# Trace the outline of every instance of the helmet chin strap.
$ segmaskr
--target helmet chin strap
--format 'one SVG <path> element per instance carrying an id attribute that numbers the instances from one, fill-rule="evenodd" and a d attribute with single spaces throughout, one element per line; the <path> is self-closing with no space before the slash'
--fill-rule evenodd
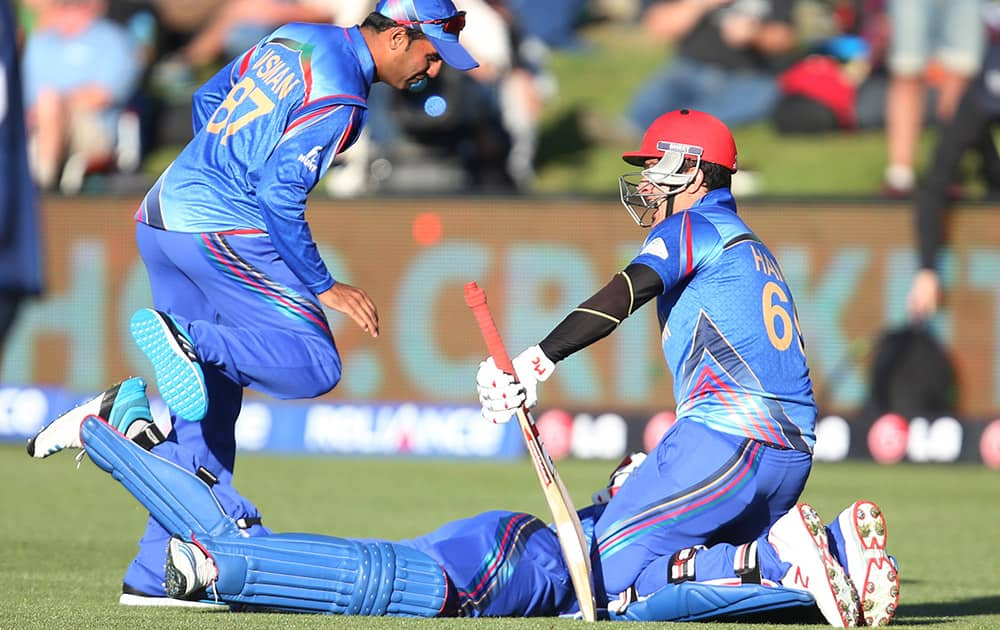
<path id="1" fill-rule="evenodd" d="M 668 196 L 667 201 L 666 212 L 665 217 L 669 217 L 673 214 L 675 201 L 677 195 L 676 194 Z"/>
<path id="2" fill-rule="evenodd" d="M 663 195 L 666 199 L 665 213 L 664 218 L 671 216 L 674 212 L 676 198 L 679 193 L 683 191 L 687 185 L 665 190 Z"/>

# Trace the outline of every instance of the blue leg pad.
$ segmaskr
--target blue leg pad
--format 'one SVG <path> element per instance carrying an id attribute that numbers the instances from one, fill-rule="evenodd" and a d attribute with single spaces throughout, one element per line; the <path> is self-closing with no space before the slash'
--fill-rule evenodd
<path id="1" fill-rule="evenodd" d="M 109 473 L 131 493 L 168 532 L 190 539 L 190 535 L 240 536 L 240 530 L 226 514 L 207 484 L 190 472 L 165 459 L 143 449 L 96 416 L 88 416 L 81 425 L 81 439 L 87 453 L 98 467 Z"/>
<path id="2" fill-rule="evenodd" d="M 702 583 L 691 581 L 665 586 L 645 599 L 629 605 L 625 612 L 620 614 L 609 612 L 609 618 L 614 621 L 697 621 L 742 618 L 792 608 L 807 608 L 803 615 L 812 617 L 811 612 L 816 609 L 814 599 L 808 592 L 780 587 L 770 587 L 753 584 L 730 586 Z"/>
<path id="3" fill-rule="evenodd" d="M 431 558 L 419 551 L 390 542 L 368 541 L 364 542 L 318 535 L 292 533 L 240 539 L 203 537 L 198 539 L 214 560 L 220 576 L 214 587 L 223 601 L 256 609 L 351 615 L 379 615 L 433 617 L 443 611 L 448 595 L 448 585 L 443 569 Z"/>

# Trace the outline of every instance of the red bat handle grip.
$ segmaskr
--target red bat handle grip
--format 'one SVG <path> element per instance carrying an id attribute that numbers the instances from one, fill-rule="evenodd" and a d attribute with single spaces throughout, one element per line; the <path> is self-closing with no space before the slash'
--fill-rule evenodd
<path id="1" fill-rule="evenodd" d="M 464 285 L 464 290 L 466 303 L 473 312 L 489 352 L 500 369 L 516 377 L 511 360 L 508 354 L 487 303 L 485 292 L 473 281 Z"/>

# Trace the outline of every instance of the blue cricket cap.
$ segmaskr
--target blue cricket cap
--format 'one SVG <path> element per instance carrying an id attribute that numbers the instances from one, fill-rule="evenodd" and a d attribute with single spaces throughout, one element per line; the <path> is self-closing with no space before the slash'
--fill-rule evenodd
<path id="1" fill-rule="evenodd" d="M 458 11 L 451 0 L 380 0 L 374 10 L 404 26 L 421 30 L 431 42 L 445 63 L 459 70 L 468 70 L 478 67 L 478 63 L 459 42 L 459 34 L 465 24 L 465 12 Z"/>

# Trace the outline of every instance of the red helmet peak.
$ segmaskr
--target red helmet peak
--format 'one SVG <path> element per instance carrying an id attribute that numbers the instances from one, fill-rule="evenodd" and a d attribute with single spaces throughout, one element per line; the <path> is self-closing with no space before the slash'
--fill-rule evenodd
<path id="1" fill-rule="evenodd" d="M 640 148 L 636 151 L 624 153 L 622 157 L 627 163 L 642 167 L 647 159 L 660 159 L 663 155 L 663 148 L 658 147 L 658 143 L 669 143 L 702 148 L 701 160 L 721 165 L 735 172 L 737 168 L 737 151 L 734 139 L 728 127 L 718 118 L 701 111 L 686 109 L 681 109 L 666 113 L 657 118 L 647 129 L 642 140 Z"/>

